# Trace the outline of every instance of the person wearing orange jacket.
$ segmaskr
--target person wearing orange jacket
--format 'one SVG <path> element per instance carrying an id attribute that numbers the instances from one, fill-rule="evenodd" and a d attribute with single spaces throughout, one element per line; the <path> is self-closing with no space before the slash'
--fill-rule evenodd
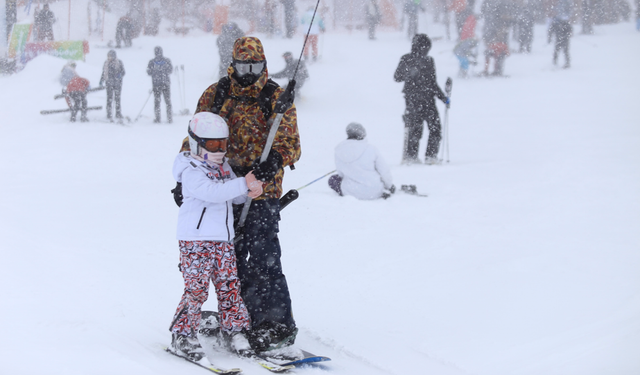
<path id="1" fill-rule="evenodd" d="M 234 43 L 231 63 L 225 76 L 205 90 L 198 101 L 196 113 L 206 111 L 218 114 L 228 122 L 229 136 L 227 154 L 231 168 L 239 178 L 252 172 L 256 178 L 264 183 L 264 192 L 251 203 L 244 225 L 235 232 L 242 232 L 235 245 L 242 296 L 251 316 L 252 325 L 248 337 L 252 348 L 257 352 L 293 344 L 297 333 L 296 323 L 293 317 L 290 294 L 281 263 L 281 250 L 278 238 L 280 214 L 279 200 L 283 191 L 282 184 L 285 166 L 292 166 L 301 156 L 296 107 L 293 103 L 284 113 L 267 159 L 263 162 L 259 162 L 271 126 L 276 116 L 274 112 L 275 104 L 285 91 L 269 78 L 265 54 L 261 41 L 254 37 L 241 37 Z M 243 205 L 233 206 L 235 219 L 240 218 Z M 185 151 L 190 147 L 186 138 L 181 151 Z"/>

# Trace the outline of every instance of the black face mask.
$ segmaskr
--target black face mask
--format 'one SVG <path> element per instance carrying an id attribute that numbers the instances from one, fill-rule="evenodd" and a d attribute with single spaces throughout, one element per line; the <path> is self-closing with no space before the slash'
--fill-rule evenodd
<path id="1" fill-rule="evenodd" d="M 233 71 L 235 72 L 231 76 L 237 81 L 239 85 L 243 87 L 247 87 L 254 84 L 256 82 L 257 82 L 260 77 L 260 75 L 251 73 L 246 74 L 242 76 L 238 76 L 237 72 Z"/>

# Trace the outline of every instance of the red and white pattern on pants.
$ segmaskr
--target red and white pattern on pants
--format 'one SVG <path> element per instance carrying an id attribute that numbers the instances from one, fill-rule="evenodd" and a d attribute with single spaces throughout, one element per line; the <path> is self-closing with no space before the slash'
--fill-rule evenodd
<path id="1" fill-rule="evenodd" d="M 171 332 L 195 337 L 194 333 L 198 332 L 201 316 L 201 307 L 208 297 L 209 279 L 213 281 L 216 290 L 218 302 L 218 311 L 222 328 L 226 331 L 237 331 L 250 328 L 250 318 L 245 305 L 240 295 L 240 287 L 237 272 L 236 256 L 232 243 L 211 241 L 179 241 L 180 255 L 180 263 L 185 285 L 185 290 L 177 309 L 173 321 Z"/>

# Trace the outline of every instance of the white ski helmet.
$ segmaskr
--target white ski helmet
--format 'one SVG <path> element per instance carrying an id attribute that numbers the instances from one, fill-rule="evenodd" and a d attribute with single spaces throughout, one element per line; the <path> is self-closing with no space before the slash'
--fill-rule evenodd
<path id="1" fill-rule="evenodd" d="M 206 141 L 210 139 L 226 139 L 229 135 L 228 125 L 224 119 L 218 115 L 210 112 L 199 112 L 193 116 L 189 124 L 188 130 L 189 136 L 189 142 L 191 153 L 195 155 L 199 155 Z"/>

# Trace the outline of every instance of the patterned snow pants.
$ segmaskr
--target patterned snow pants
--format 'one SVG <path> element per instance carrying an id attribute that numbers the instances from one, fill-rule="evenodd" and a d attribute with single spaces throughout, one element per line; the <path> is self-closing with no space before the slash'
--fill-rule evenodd
<path id="1" fill-rule="evenodd" d="M 240 295 L 240 286 L 237 274 L 237 268 L 236 257 L 233 244 L 225 242 L 207 241 L 179 241 L 180 255 L 180 264 L 185 284 L 184 293 L 174 316 L 170 331 L 174 333 L 195 337 L 199 327 L 201 318 L 201 307 L 208 297 L 209 279 L 213 281 L 217 295 L 220 324 L 224 331 L 237 331 L 250 328 L 250 320 L 248 311 Z"/>

